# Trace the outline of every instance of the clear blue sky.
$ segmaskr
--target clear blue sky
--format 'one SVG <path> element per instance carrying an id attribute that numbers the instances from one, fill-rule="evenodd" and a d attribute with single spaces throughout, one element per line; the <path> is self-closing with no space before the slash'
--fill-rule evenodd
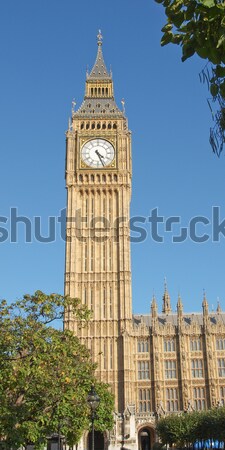
<path id="1" fill-rule="evenodd" d="M 66 196 L 64 179 L 65 137 L 73 97 L 79 105 L 83 99 L 86 66 L 92 67 L 96 56 L 96 31 L 101 28 L 104 38 L 103 52 L 107 66 L 112 66 L 117 104 L 124 96 L 126 103 L 126 112 L 133 137 L 133 191 L 131 214 L 148 216 L 151 210 L 157 207 L 161 216 L 180 216 L 184 227 L 194 215 L 206 216 L 211 220 L 212 206 L 220 206 L 221 219 L 225 217 L 224 196 L 225 170 L 224 153 L 219 159 L 213 155 L 208 140 L 211 119 L 206 100 L 208 94 L 206 86 L 200 84 L 198 75 L 206 63 L 197 57 L 181 63 L 181 48 L 174 46 L 160 47 L 161 29 L 165 21 L 163 8 L 153 1 L 116 0 L 109 2 L 102 0 L 80 2 L 73 0 L 8 0 L 0 5 L 0 56 L 1 62 L 0 83 L 0 142 L 1 146 L 0 187 L 1 198 L 0 215 L 9 217 L 10 207 L 18 207 L 18 214 L 29 217 L 41 216 L 42 232 L 47 232 L 48 216 L 58 216 L 66 203 Z M 210 241 L 199 244 L 188 239 L 180 244 L 171 243 L 172 235 L 159 227 L 165 243 L 154 243 L 149 234 L 144 243 L 132 245 L 133 308 L 135 312 L 149 312 L 153 289 L 160 306 L 163 292 L 163 280 L 166 275 L 172 304 L 174 310 L 179 291 L 187 311 L 200 311 L 204 287 L 210 305 L 216 306 L 218 296 L 225 310 L 225 288 L 224 271 L 225 239 L 222 235 L 220 242 L 212 243 L 212 226 L 199 225 L 198 233 L 210 233 Z M 0 278 L 0 297 L 12 300 L 27 292 L 33 293 L 37 288 L 47 292 L 63 292 L 64 264 L 64 243 L 59 234 L 58 225 L 56 243 L 24 243 L 24 227 L 19 225 L 18 243 L 5 242 L 0 244 L 1 273 Z"/>

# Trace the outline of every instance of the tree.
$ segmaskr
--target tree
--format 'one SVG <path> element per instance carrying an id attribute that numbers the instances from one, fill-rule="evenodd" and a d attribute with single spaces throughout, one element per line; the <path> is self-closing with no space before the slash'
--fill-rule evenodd
<path id="1" fill-rule="evenodd" d="M 225 2 L 222 0 L 156 0 L 157 3 L 162 3 L 165 9 L 165 13 L 167 17 L 167 24 L 162 28 L 163 34 L 161 41 L 162 46 L 170 43 L 179 44 L 182 48 L 182 62 L 196 53 L 202 58 L 206 59 L 207 62 L 200 75 L 200 80 L 207 83 L 211 94 L 211 98 L 208 102 L 215 123 L 214 127 L 210 129 L 210 143 L 214 152 L 219 156 L 223 148 L 225 141 Z M 213 110 L 213 103 L 215 103 L 218 110 L 214 115 Z"/>
<path id="2" fill-rule="evenodd" d="M 197 442 L 202 442 L 202 448 L 205 447 L 205 442 L 210 440 L 211 442 L 217 440 L 224 443 L 225 437 L 225 407 L 222 408 L 215 408 L 205 411 L 195 411 L 178 415 L 172 414 L 164 418 L 160 419 L 157 425 L 157 432 L 163 444 L 169 443 L 171 447 L 174 443 L 178 447 L 185 447 L 189 448 Z"/>
<path id="3" fill-rule="evenodd" d="M 34 442 L 38 448 L 45 440 L 47 435 L 59 431 L 66 436 L 68 445 L 77 443 L 83 431 L 89 427 L 89 411 L 86 399 L 92 383 L 101 399 L 96 426 L 96 430 L 111 429 L 113 421 L 112 413 L 113 407 L 113 398 L 105 384 L 97 382 L 94 376 L 96 366 L 92 363 L 90 353 L 71 332 L 53 328 L 52 323 L 63 318 L 64 308 L 70 308 L 71 313 L 80 320 L 81 327 L 85 325 L 90 313 L 77 299 L 73 299 L 55 294 L 47 295 L 38 290 L 33 296 L 25 295 L 23 299 L 10 305 L 4 300 L 0 304 L 0 438 L 4 448 L 19 447 L 29 442 Z"/>

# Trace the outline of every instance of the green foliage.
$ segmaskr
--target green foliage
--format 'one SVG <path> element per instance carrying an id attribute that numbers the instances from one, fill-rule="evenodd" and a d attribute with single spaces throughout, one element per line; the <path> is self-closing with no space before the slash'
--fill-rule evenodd
<path id="1" fill-rule="evenodd" d="M 157 427 L 157 432 L 163 444 L 175 445 L 178 447 L 189 447 L 197 441 L 217 440 L 224 443 L 225 437 L 225 407 L 222 408 L 216 408 L 206 411 L 185 413 L 178 415 L 173 414 L 159 420 Z"/>
<path id="2" fill-rule="evenodd" d="M 86 399 L 91 386 L 93 383 L 101 399 L 96 424 L 99 430 L 111 429 L 113 421 L 112 413 L 113 407 L 113 398 L 105 384 L 97 382 L 94 376 L 96 366 L 92 363 L 89 350 L 80 343 L 79 339 L 68 330 L 62 331 L 52 327 L 52 321 L 63 318 L 64 308 L 69 309 L 74 316 L 80 319 L 81 325 L 85 326 L 85 323 L 89 316 L 89 311 L 77 300 L 55 294 L 47 295 L 38 290 L 33 296 L 25 295 L 22 300 L 9 305 L 4 300 L 0 304 L 0 436 L 5 448 L 18 447 L 24 445 L 28 442 L 34 442 L 37 447 L 41 446 L 46 436 L 59 430 L 65 435 L 68 444 L 72 445 L 78 441 L 83 431 L 89 427 L 90 415 Z"/>
<path id="3" fill-rule="evenodd" d="M 182 48 L 182 62 L 196 54 L 202 58 L 206 59 L 208 62 L 201 74 L 201 81 L 207 81 L 211 95 L 210 108 L 212 112 L 212 103 L 216 103 L 217 109 L 217 113 L 212 115 L 215 122 L 214 126 L 210 131 L 210 142 L 214 152 L 220 155 L 225 141 L 225 122 L 224 118 L 225 102 L 225 2 L 221 0 L 155 0 L 159 3 L 161 3 L 164 7 L 167 18 L 167 23 L 162 29 L 163 35 L 161 41 L 162 46 L 170 43 L 179 44 Z M 210 71 L 207 69 L 210 64 Z"/>

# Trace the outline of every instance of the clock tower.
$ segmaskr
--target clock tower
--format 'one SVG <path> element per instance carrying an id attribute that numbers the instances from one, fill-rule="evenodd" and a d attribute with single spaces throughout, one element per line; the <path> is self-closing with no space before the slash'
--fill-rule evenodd
<path id="1" fill-rule="evenodd" d="M 66 167 L 67 207 L 67 233 L 65 279 L 65 294 L 80 299 L 92 312 L 92 317 L 88 326 L 82 328 L 68 311 L 65 316 L 65 327 L 71 330 L 90 348 L 93 359 L 98 364 L 96 374 L 101 380 L 110 384 L 115 397 L 116 412 L 123 413 L 132 395 L 130 382 L 131 366 L 129 359 L 130 351 L 127 337 L 132 324 L 130 249 L 129 230 L 129 212 L 131 192 L 131 135 L 125 115 L 124 107 L 120 110 L 115 101 L 112 74 L 108 72 L 103 58 L 102 47 L 102 36 L 100 31 L 97 37 L 97 57 L 91 72 L 87 74 L 84 101 L 78 110 L 72 110 L 72 120 L 66 133 L 67 143 Z"/>

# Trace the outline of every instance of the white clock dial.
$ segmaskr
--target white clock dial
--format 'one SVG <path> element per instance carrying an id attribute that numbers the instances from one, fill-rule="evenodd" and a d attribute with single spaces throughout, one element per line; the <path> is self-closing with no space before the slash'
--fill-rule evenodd
<path id="1" fill-rule="evenodd" d="M 81 150 L 81 157 L 83 162 L 88 166 L 95 168 L 101 169 L 111 164 L 115 156 L 115 151 L 113 145 L 109 142 L 103 139 L 97 138 L 89 141 L 84 144 Z"/>

